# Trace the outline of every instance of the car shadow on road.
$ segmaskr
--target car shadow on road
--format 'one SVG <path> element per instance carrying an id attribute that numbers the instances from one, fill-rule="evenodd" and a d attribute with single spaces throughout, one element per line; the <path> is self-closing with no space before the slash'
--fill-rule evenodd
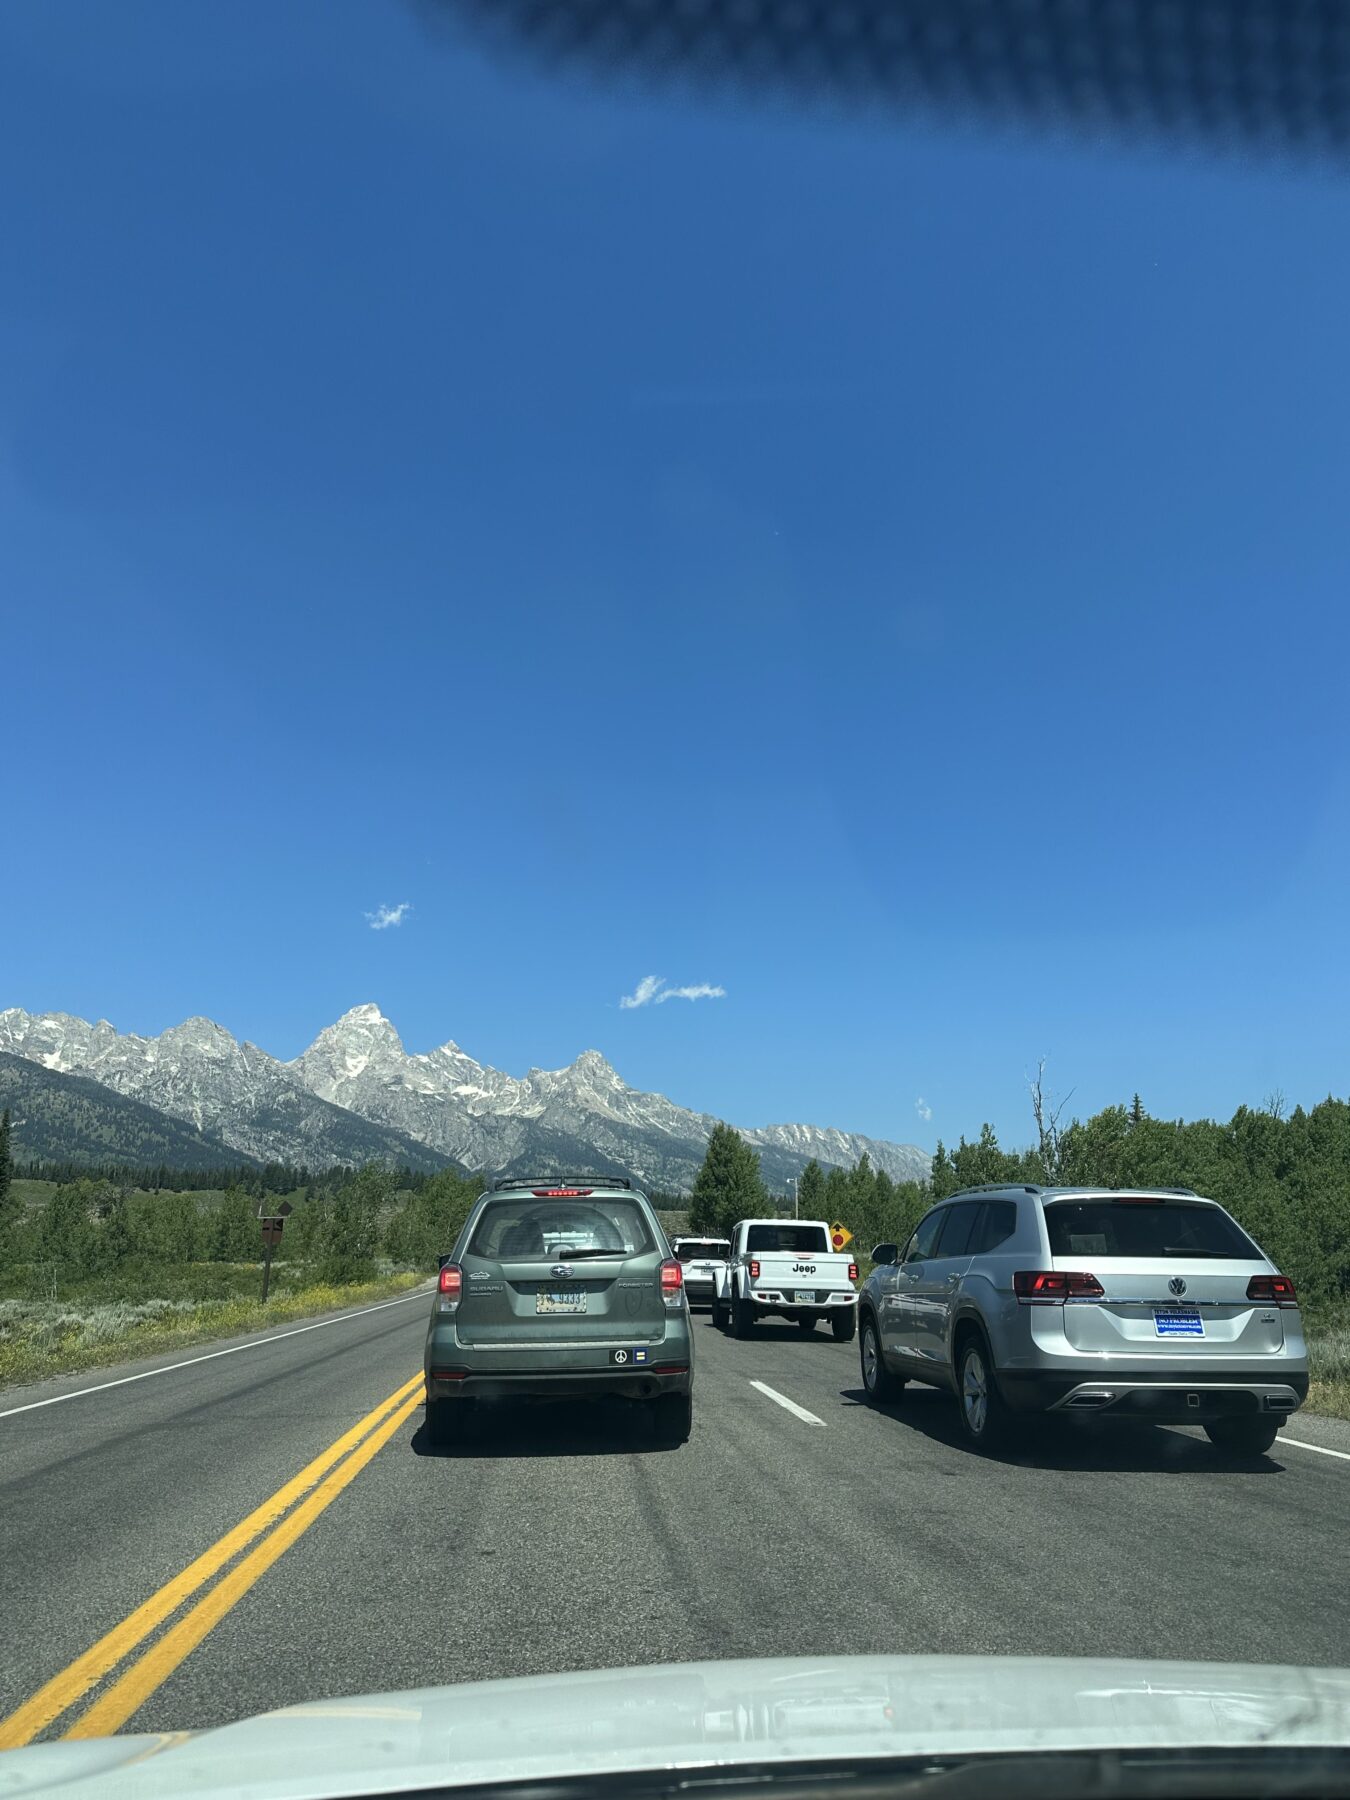
<path id="1" fill-rule="evenodd" d="M 1285 1472 L 1278 1445 L 1266 1456 L 1241 1457 L 1221 1451 L 1201 1436 L 1146 1423 L 1110 1426 L 1100 1420 L 1048 1418 L 1034 1415 L 1019 1418 L 1008 1446 L 997 1451 L 977 1451 L 966 1441 L 956 1415 L 956 1402 L 945 1392 L 915 1384 L 907 1388 L 901 1400 L 879 1404 L 871 1401 L 861 1386 L 840 1391 L 843 1405 L 862 1407 L 983 1462 L 997 1462 L 1009 1466 L 1068 1472 L 1160 1473 L 1196 1476 L 1221 1474 L 1276 1475 Z"/>
<path id="2" fill-rule="evenodd" d="M 521 1400 L 479 1401 L 460 1427 L 460 1434 L 451 1444 L 433 1444 L 423 1417 L 409 1443 L 416 1456 L 446 1460 L 494 1460 L 669 1453 L 671 1447 L 657 1442 L 648 1409 L 641 1404 L 599 1398 L 574 1404 L 560 1401 L 537 1403 Z"/>
<path id="3" fill-rule="evenodd" d="M 757 1321 L 750 1336 L 739 1341 L 730 1330 L 713 1326 L 710 1318 L 705 1323 L 730 1343 L 743 1343 L 750 1347 L 756 1343 L 771 1344 L 797 1342 L 803 1345 L 833 1348 L 841 1344 L 852 1345 L 853 1339 L 835 1339 L 831 1330 L 821 1326 L 810 1332 L 803 1332 L 790 1321 L 774 1319 Z"/>

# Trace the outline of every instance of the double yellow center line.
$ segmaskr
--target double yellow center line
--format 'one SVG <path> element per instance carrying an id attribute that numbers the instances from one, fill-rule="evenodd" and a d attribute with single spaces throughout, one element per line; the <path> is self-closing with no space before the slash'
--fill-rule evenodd
<path id="1" fill-rule="evenodd" d="M 119 1730 L 238 1601 L 340 1494 L 421 1404 L 423 1376 L 419 1373 L 390 1395 L 293 1478 L 0 1723 L 0 1750 L 28 1744 L 73 1708 L 203 1588 L 206 1592 L 118 1676 L 62 1734 L 67 1738 L 99 1737 Z"/>

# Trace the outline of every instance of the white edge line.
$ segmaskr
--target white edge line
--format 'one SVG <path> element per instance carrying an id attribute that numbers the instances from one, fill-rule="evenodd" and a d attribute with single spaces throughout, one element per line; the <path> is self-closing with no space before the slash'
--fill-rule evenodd
<path id="1" fill-rule="evenodd" d="M 1310 1443 L 1306 1441 L 1288 1437 L 1282 1434 L 1277 1437 L 1277 1444 L 1294 1446 L 1343 1460 L 1350 1461 L 1350 1452 L 1335 1449 Z"/>
<path id="2" fill-rule="evenodd" d="M 824 1427 L 825 1422 L 817 1416 L 763 1382 L 758 1380 L 751 1380 L 750 1385 L 808 1424 Z"/>
<path id="3" fill-rule="evenodd" d="M 171 1372 L 247 1350 L 256 1349 L 292 1336 L 319 1329 L 404 1303 L 412 1298 L 425 1298 L 428 1290 L 422 1286 L 403 1296 L 340 1315 L 263 1337 L 135 1374 L 60 1394 L 0 1412 L 1 1419 Z"/>

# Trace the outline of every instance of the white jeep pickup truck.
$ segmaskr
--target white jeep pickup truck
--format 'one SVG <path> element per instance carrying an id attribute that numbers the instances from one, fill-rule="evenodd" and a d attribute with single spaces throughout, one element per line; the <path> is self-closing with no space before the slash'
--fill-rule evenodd
<path id="1" fill-rule="evenodd" d="M 758 1318 L 776 1315 L 795 1321 L 804 1333 L 812 1331 L 819 1319 L 829 1318 L 835 1339 L 846 1342 L 855 1336 L 857 1316 L 857 1264 L 848 1255 L 831 1250 L 829 1228 L 824 1222 L 775 1219 L 752 1219 L 739 1222 L 732 1232 L 730 1259 L 718 1272 L 712 1305 L 712 1322 L 719 1327 L 730 1322 L 735 1336 L 747 1337 Z"/>

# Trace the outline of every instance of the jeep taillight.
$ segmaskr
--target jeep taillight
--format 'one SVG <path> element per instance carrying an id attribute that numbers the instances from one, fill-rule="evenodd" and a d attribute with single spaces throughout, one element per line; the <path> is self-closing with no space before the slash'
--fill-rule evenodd
<path id="1" fill-rule="evenodd" d="M 1052 1302 L 1061 1302 L 1068 1298 L 1104 1298 L 1104 1290 L 1095 1275 L 1085 1272 L 1045 1271 L 1017 1271 L 1013 1277 L 1014 1292 L 1022 1299 Z"/>
<path id="2" fill-rule="evenodd" d="M 1284 1275 L 1258 1276 L 1251 1277 L 1246 1292 L 1248 1300 L 1268 1302 L 1283 1306 L 1297 1306 L 1295 1283 Z"/>
<path id="3" fill-rule="evenodd" d="M 856 1281 L 858 1278 L 858 1264 L 854 1261 L 850 1261 L 848 1268 L 848 1277 L 850 1281 Z"/>
<path id="4" fill-rule="evenodd" d="M 751 1260 L 749 1264 L 749 1275 L 752 1280 L 759 1279 L 761 1266 L 759 1260 Z"/>
<path id="5" fill-rule="evenodd" d="M 457 1302 L 462 1298 L 463 1284 L 462 1268 L 458 1265 L 448 1262 L 440 1271 L 438 1289 L 441 1300 L 453 1303 Z"/>

